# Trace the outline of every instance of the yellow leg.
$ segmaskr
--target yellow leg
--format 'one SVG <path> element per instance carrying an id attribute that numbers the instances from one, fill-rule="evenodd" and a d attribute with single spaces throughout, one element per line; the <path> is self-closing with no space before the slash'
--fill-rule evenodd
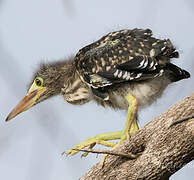
<path id="1" fill-rule="evenodd" d="M 129 94 L 125 97 L 128 102 L 129 106 L 128 110 L 127 119 L 123 131 L 121 131 L 109 133 L 100 134 L 96 136 L 92 137 L 89 138 L 77 145 L 73 147 L 74 148 L 64 153 L 67 155 L 74 155 L 80 152 L 73 149 L 82 149 L 87 147 L 90 149 L 91 149 L 97 144 L 103 145 L 105 146 L 112 147 L 112 150 L 119 145 L 125 140 L 131 136 L 137 131 L 139 130 L 139 129 L 136 118 L 137 114 L 138 103 L 135 97 L 134 97 L 130 94 Z M 103 166 L 104 164 L 105 158 L 106 160 L 107 155 L 105 155 L 101 161 L 101 165 Z M 109 142 L 109 140 L 117 140 L 115 139 L 120 139 L 120 140 L 117 144 L 112 142 Z M 83 157 L 87 156 L 88 153 L 85 153 L 81 156 Z"/>
<path id="2" fill-rule="evenodd" d="M 139 129 L 136 118 L 137 114 L 138 107 L 138 103 L 136 98 L 130 94 L 128 94 L 125 98 L 128 102 L 129 106 L 128 109 L 128 113 L 127 118 L 124 129 L 123 130 L 123 134 L 127 135 L 125 136 L 130 136 L 134 134 L 135 132 L 139 130 Z"/>
<path id="3" fill-rule="evenodd" d="M 128 110 L 127 119 L 123 130 L 121 135 L 120 140 L 111 150 L 112 150 L 118 146 L 125 140 L 134 134 L 139 130 L 139 128 L 136 117 L 137 116 L 138 104 L 138 103 L 135 97 L 130 94 L 129 94 L 125 97 L 128 102 L 129 105 Z M 104 164 L 105 160 L 107 156 L 108 155 L 104 155 L 100 163 L 102 167 Z"/>

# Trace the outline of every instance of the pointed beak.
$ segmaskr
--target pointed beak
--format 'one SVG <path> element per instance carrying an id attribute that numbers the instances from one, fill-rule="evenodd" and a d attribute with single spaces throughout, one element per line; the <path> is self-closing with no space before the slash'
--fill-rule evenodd
<path id="1" fill-rule="evenodd" d="M 35 90 L 31 92 L 28 92 L 25 96 L 17 105 L 10 113 L 6 119 L 5 121 L 8 121 L 12 119 L 19 114 L 20 114 L 20 113 L 25 111 L 31 107 L 35 104 L 36 104 L 36 102 L 37 100 L 44 91 Z"/>

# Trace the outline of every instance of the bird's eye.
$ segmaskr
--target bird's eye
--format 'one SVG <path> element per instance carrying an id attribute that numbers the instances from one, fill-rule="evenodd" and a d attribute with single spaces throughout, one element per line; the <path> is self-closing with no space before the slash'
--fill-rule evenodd
<path id="1" fill-rule="evenodd" d="M 36 77 L 35 82 L 37 86 L 43 86 L 44 83 L 42 78 L 40 77 Z"/>

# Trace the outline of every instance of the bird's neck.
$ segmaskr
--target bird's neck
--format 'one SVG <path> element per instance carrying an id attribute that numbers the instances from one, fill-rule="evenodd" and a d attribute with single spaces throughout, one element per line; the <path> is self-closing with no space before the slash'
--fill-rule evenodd
<path id="1" fill-rule="evenodd" d="M 53 89 L 57 89 L 56 94 L 60 93 L 63 88 L 68 86 L 69 83 L 75 75 L 76 70 L 74 64 L 73 59 L 69 59 L 69 60 L 53 62 L 50 66 L 49 73 L 52 73 L 52 77 L 55 77 L 55 82 L 53 82 L 52 81 Z M 51 80 L 53 81 L 53 79 Z"/>
<path id="2" fill-rule="evenodd" d="M 76 70 L 74 63 L 72 62 L 71 64 L 67 64 L 69 65 L 65 67 L 69 69 L 66 69 L 66 75 L 65 79 L 66 79 L 65 83 L 62 89 L 61 88 L 61 92 L 64 98 L 68 103 L 75 104 L 83 104 L 89 101 L 90 101 L 91 96 L 91 92 L 90 89 L 87 84 L 82 81 L 80 77 L 80 76 Z"/>

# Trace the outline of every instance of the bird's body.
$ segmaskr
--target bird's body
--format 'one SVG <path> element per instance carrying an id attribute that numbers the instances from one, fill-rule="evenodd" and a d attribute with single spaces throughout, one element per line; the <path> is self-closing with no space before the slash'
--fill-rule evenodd
<path id="1" fill-rule="evenodd" d="M 62 88 L 62 93 L 67 102 L 74 104 L 82 104 L 94 100 L 99 104 L 106 107 L 109 106 L 116 109 L 128 109 L 128 104 L 125 99 L 125 96 L 129 93 L 136 97 L 140 107 L 149 105 L 156 100 L 156 98 L 161 96 L 164 89 L 172 82 L 177 80 L 177 74 L 173 76 L 174 72 L 165 66 L 170 63 L 170 58 L 178 55 L 170 41 L 171 40 L 160 40 L 152 37 L 152 32 L 148 29 L 144 30 L 140 29 L 136 29 L 132 30 L 123 30 L 110 33 L 99 40 L 85 47 L 79 51 L 74 60 L 69 62 L 71 66 L 75 66 L 72 76 L 72 82 L 69 86 Z M 182 77 L 183 73 L 178 71 Z M 117 76 L 114 75 L 117 71 Z"/>
<path id="2" fill-rule="evenodd" d="M 140 107 L 143 107 L 152 103 L 159 97 L 163 94 L 162 93 L 167 86 L 167 85 L 171 83 L 171 82 L 167 76 L 158 77 L 144 81 L 133 82 L 129 83 L 128 82 L 115 84 L 114 87 L 105 87 L 106 92 L 109 96 L 109 100 L 105 100 L 99 97 L 92 93 L 95 90 L 91 90 L 91 88 L 86 82 L 81 79 L 75 68 L 75 70 L 70 78 L 70 82 L 69 86 L 65 86 L 61 89 L 61 93 L 66 101 L 69 103 L 76 105 L 80 105 L 86 103 L 90 101 L 94 101 L 103 106 L 104 107 L 110 107 L 116 109 L 123 109 L 127 110 L 128 106 L 128 104 L 125 98 L 125 96 L 129 93 L 130 93 L 135 97 L 137 98 Z M 69 63 L 73 63 L 72 59 L 71 61 L 70 59 Z"/>
<path id="3" fill-rule="evenodd" d="M 148 29 L 134 29 L 132 30 L 123 30 L 110 33 L 99 40 L 81 49 L 74 58 L 63 62 L 55 62 L 48 64 L 43 64 L 35 75 L 34 80 L 27 94 L 24 98 L 9 115 L 7 120 L 11 119 L 21 112 L 26 110 L 32 106 L 54 95 L 61 93 L 66 101 L 69 103 L 77 105 L 83 104 L 93 100 L 104 107 L 111 107 L 115 109 L 128 109 L 128 115 L 125 128 L 121 131 L 110 133 L 101 134 L 97 136 L 90 138 L 74 147 L 75 148 L 65 153 L 73 155 L 77 153 L 79 149 L 86 147 L 93 148 L 97 143 L 111 147 L 115 147 L 116 144 L 107 140 L 120 139 L 120 144 L 128 137 L 134 134 L 138 129 L 136 118 L 137 112 L 137 107 L 143 107 L 152 103 L 159 97 L 167 86 L 171 83 L 186 78 L 190 77 L 188 72 L 178 67 L 170 62 L 171 58 L 178 58 L 178 53 L 172 44 L 170 40 L 162 40 L 152 37 L 152 32 Z M 84 157 L 88 154 L 84 152 Z"/>

